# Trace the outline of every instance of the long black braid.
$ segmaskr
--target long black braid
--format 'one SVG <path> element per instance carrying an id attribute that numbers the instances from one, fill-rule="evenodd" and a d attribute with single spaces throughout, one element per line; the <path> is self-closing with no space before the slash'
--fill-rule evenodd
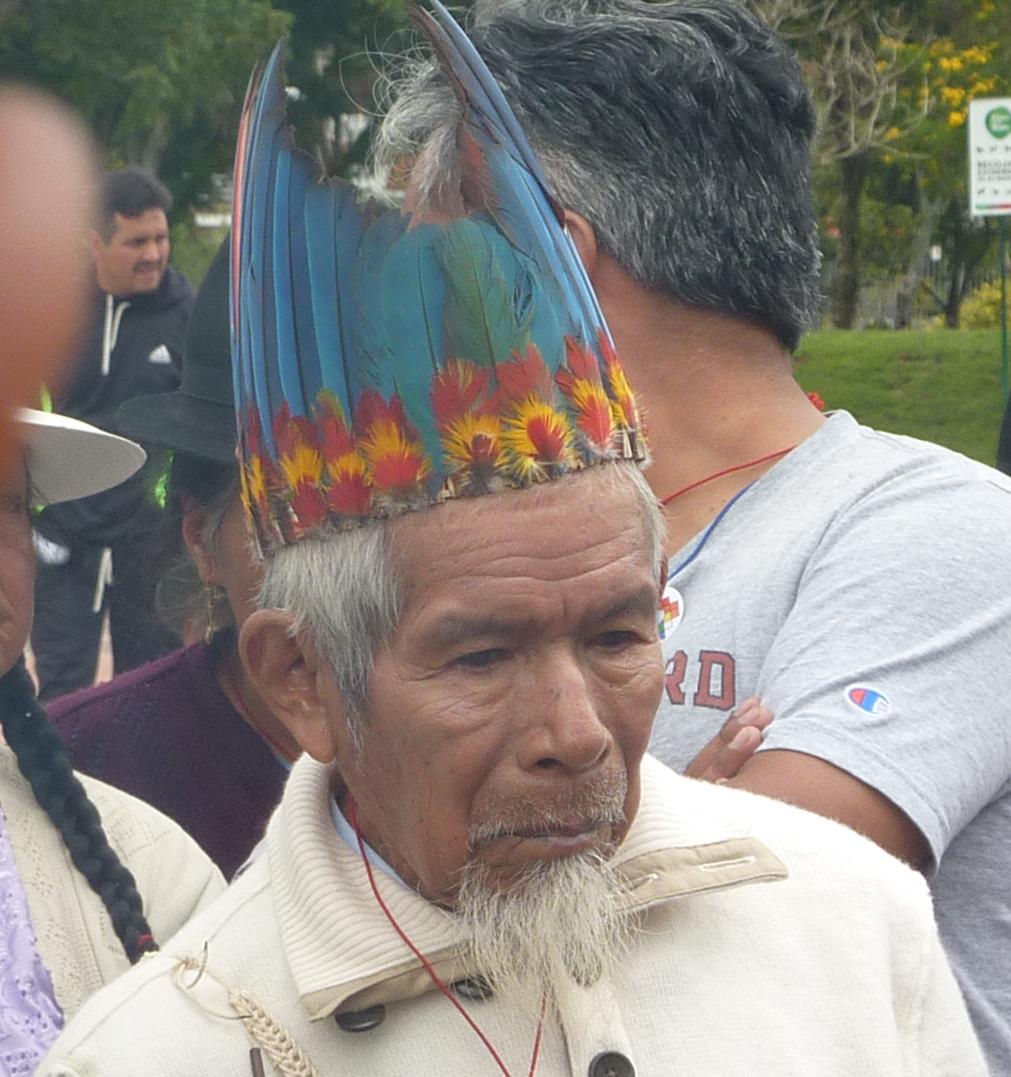
<path id="1" fill-rule="evenodd" d="M 89 799 L 83 785 L 73 773 L 64 745 L 35 696 L 34 686 L 21 660 L 0 679 L 0 721 L 6 741 L 15 754 L 21 771 L 29 783 L 38 802 L 59 831 L 75 865 L 105 905 L 117 935 L 131 963 L 135 963 L 145 952 L 157 949 L 143 912 L 142 901 L 132 874 L 121 862 L 107 840 L 98 811 Z"/>

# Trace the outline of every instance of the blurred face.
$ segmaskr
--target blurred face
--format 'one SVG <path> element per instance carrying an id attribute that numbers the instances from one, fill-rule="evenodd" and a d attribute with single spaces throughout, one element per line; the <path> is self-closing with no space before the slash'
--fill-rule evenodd
<path id="1" fill-rule="evenodd" d="M 453 503 L 396 523 L 393 554 L 407 584 L 402 618 L 390 645 L 376 657 L 361 755 L 345 749 L 340 767 L 365 836 L 399 872 L 429 898 L 451 906 L 461 870 L 469 860 L 487 870 L 488 886 L 502 889 L 535 864 L 595 850 L 607 853 L 622 840 L 638 808 L 638 771 L 660 695 L 662 670 L 656 631 L 657 566 L 651 564 L 635 492 L 588 475 L 538 491 Z"/>
<path id="2" fill-rule="evenodd" d="M 153 292 L 158 288 L 167 267 L 170 250 L 168 225 L 164 210 L 152 208 L 135 217 L 126 217 L 118 213 L 114 215 L 115 229 L 107 243 L 99 233 L 92 233 L 92 247 L 99 285 L 105 291 L 117 297 Z"/>
<path id="3" fill-rule="evenodd" d="M 0 480 L 0 674 L 6 673 L 14 664 L 25 648 L 31 624 L 33 607 L 34 557 L 28 513 L 27 482 L 22 458 L 21 466 L 10 470 L 8 476 Z"/>
<path id="4" fill-rule="evenodd" d="M 208 534 L 206 512 L 198 507 L 190 508 L 184 515 L 183 536 L 204 582 L 222 587 L 226 593 L 236 626 L 240 627 L 255 608 L 255 597 L 262 582 L 262 563 L 255 559 L 251 547 L 240 497 L 235 495 L 214 534 Z"/>
<path id="5" fill-rule="evenodd" d="M 215 556 L 218 577 L 217 582 L 224 588 L 237 626 L 241 626 L 255 607 L 255 597 L 262 583 L 263 571 L 262 562 L 254 558 L 241 500 L 236 496 L 225 515 L 217 536 Z"/>

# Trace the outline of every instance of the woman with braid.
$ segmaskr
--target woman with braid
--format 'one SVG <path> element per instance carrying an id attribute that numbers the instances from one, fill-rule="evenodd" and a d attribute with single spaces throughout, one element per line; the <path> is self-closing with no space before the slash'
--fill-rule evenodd
<path id="1" fill-rule="evenodd" d="M 124 971 L 168 937 L 224 888 L 219 872 L 177 826 L 146 805 L 97 781 L 75 777 L 61 742 L 38 702 L 21 657 L 31 622 L 34 560 L 29 519 L 29 503 L 84 496 L 122 481 L 142 463 L 144 453 L 132 443 L 65 417 L 23 410 L 14 419 L 24 464 L 8 470 L 0 484 L 0 723 L 6 744 L 0 751 L 0 1073 L 30 1075 L 62 1025 L 92 992 Z"/>

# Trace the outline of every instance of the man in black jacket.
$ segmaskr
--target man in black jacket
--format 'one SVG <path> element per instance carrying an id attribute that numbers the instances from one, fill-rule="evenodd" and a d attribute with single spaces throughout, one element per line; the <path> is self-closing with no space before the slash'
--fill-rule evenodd
<path id="1" fill-rule="evenodd" d="M 109 610 L 115 671 L 121 672 L 163 654 L 177 644 L 158 624 L 152 609 L 159 511 L 149 496 L 150 470 L 146 470 L 103 494 L 49 507 L 38 517 L 36 543 L 39 560 L 33 640 L 42 698 L 52 698 L 93 683 L 104 611 Z M 53 400 L 56 410 L 116 433 L 115 412 L 120 404 L 139 395 L 172 391 L 178 388 L 183 337 L 193 300 L 192 285 L 168 263 L 170 244 L 167 217 L 172 197 L 159 181 L 138 169 L 128 168 L 105 176 L 101 228 L 90 235 L 97 282 L 91 327 L 84 335 L 64 391 Z"/>

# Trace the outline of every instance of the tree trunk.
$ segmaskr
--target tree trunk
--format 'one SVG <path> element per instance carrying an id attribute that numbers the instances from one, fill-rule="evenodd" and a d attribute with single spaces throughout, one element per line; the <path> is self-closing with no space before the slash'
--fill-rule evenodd
<path id="1" fill-rule="evenodd" d="M 896 329 L 909 328 L 916 313 L 916 298 L 929 267 L 928 255 L 931 239 L 937 226 L 945 203 L 943 198 L 923 196 L 908 259 L 906 272 L 899 284 L 896 297 Z"/>
<path id="2" fill-rule="evenodd" d="M 960 201 L 952 200 L 951 207 L 953 246 L 951 261 L 952 274 L 945 306 L 945 326 L 958 329 L 962 302 L 972 289 L 976 271 L 990 249 L 993 233 L 991 219 L 985 219 L 981 228 L 973 228 Z"/>
<path id="3" fill-rule="evenodd" d="M 840 236 L 837 263 L 832 285 L 831 310 L 833 325 L 838 328 L 848 329 L 852 328 L 856 313 L 861 277 L 860 215 L 862 195 L 868 171 L 868 157 L 865 151 L 840 159 L 841 203 L 839 217 Z"/>

